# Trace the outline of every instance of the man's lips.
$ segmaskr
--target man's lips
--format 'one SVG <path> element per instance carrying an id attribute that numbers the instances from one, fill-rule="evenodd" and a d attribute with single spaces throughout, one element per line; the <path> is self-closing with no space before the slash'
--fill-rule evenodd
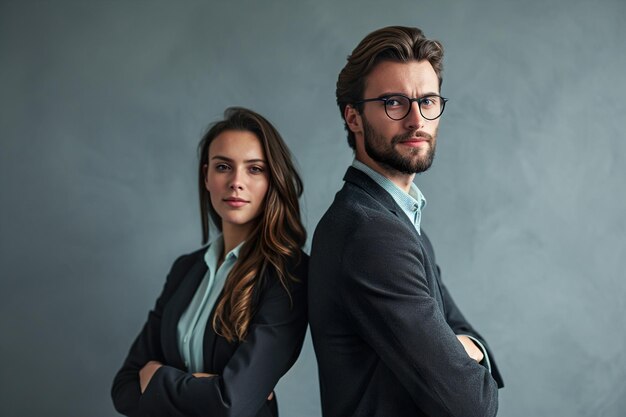
<path id="1" fill-rule="evenodd" d="M 423 146 L 427 143 L 431 143 L 434 139 L 433 136 L 426 132 L 418 130 L 413 130 L 401 135 L 394 137 L 393 144 L 399 144 L 410 147 L 418 147 Z"/>
<path id="2" fill-rule="evenodd" d="M 429 142 L 429 139 L 425 137 L 412 137 L 407 139 L 399 141 L 398 143 L 399 143 L 406 146 L 417 147 Z"/>
<path id="3" fill-rule="evenodd" d="M 232 207 L 241 207 L 249 203 L 249 201 L 240 198 L 234 197 L 224 198 L 223 200 L 226 204 Z"/>

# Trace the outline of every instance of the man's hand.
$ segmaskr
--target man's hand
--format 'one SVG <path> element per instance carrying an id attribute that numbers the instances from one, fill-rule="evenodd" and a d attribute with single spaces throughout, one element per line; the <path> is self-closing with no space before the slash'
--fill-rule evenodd
<path id="1" fill-rule="evenodd" d="M 162 363 L 155 361 L 150 361 L 143 366 L 143 367 L 139 372 L 140 385 L 141 393 L 143 394 L 150 381 L 154 374 L 162 365 Z"/>
<path id="2" fill-rule="evenodd" d="M 464 335 L 457 335 L 458 340 L 460 341 L 463 346 L 469 357 L 479 362 L 483 361 L 484 355 L 483 353 L 470 338 Z"/>

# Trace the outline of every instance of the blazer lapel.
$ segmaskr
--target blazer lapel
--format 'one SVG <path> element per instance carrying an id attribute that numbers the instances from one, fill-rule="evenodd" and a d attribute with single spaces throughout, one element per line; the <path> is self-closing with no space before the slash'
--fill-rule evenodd
<path id="1" fill-rule="evenodd" d="M 179 320 L 181 316 L 189 305 L 200 283 L 207 271 L 207 267 L 204 261 L 203 252 L 202 254 L 190 270 L 189 270 L 170 300 L 167 304 L 164 310 L 162 320 L 161 342 L 165 358 L 175 367 L 179 369 L 186 369 L 185 365 L 178 348 L 177 328 Z"/>
<path id="2" fill-rule="evenodd" d="M 215 361 L 216 351 L 216 347 L 218 336 L 213 327 L 213 320 L 216 308 L 223 294 L 223 289 L 217 298 L 215 303 L 212 307 L 211 312 L 207 321 L 203 337 L 203 359 L 205 372 L 212 373 L 216 373 L 216 369 L 217 369 Z"/>
<path id="3" fill-rule="evenodd" d="M 372 196 L 372 198 L 384 206 L 404 223 L 408 227 L 413 231 L 415 236 L 420 242 L 419 235 L 415 229 L 415 227 L 404 213 L 403 211 L 387 191 L 379 185 L 365 173 L 353 167 L 349 167 L 344 177 L 344 181 L 352 183 L 359 187 Z"/>
<path id="4" fill-rule="evenodd" d="M 438 276 L 435 264 L 429 250 L 430 245 L 426 244 L 423 236 L 419 234 L 409 219 L 388 192 L 367 175 L 363 172 L 353 167 L 349 167 L 344 177 L 344 181 L 354 184 L 369 194 L 373 199 L 381 204 L 398 218 L 411 230 L 422 253 L 428 264 L 433 270 L 434 282 L 430 284 L 436 287 L 434 295 L 443 312 L 443 299 Z M 425 269 L 428 266 L 424 265 Z"/>

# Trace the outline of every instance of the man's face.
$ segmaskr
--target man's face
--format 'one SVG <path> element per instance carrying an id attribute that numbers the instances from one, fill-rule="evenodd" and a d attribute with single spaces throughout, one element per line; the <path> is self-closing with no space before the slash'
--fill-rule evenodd
<path id="1" fill-rule="evenodd" d="M 435 152 L 437 131 L 440 119 L 432 120 L 424 119 L 420 114 L 417 102 L 413 102 L 409 115 L 398 121 L 390 119 L 385 112 L 384 101 L 365 102 L 360 118 L 360 130 L 355 131 L 357 142 L 357 157 L 366 163 L 371 159 L 384 170 L 391 173 L 414 174 L 427 170 L 432 163 Z M 384 61 L 377 65 L 366 79 L 364 99 L 400 94 L 414 98 L 439 93 L 439 83 L 437 75 L 428 61 L 413 61 L 406 63 Z"/>

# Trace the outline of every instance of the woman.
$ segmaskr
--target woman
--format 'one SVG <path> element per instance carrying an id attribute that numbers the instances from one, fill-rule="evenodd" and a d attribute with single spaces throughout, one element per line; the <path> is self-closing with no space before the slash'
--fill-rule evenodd
<path id="1" fill-rule="evenodd" d="M 230 108 L 225 111 L 225 119 L 214 124 L 200 141 L 199 188 L 204 244 L 209 242 L 209 215 L 221 232 L 211 237 L 209 245 L 174 262 L 162 292 L 113 383 L 112 396 L 116 410 L 128 416 L 278 416 L 273 389 L 279 379 L 293 364 L 299 355 L 306 329 L 306 277 L 308 258 L 301 250 L 307 236 L 300 219 L 298 199 L 302 192 L 302 183 L 292 163 L 289 151 L 275 128 L 262 116 L 244 108 Z"/>

